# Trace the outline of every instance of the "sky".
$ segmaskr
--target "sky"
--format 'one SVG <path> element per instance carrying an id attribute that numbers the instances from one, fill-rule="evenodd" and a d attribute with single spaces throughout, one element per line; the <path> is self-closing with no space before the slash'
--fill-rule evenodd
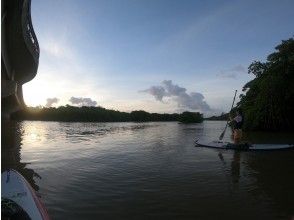
<path id="1" fill-rule="evenodd" d="M 205 1 L 195 0 L 58 0 L 32 0 L 31 10 L 34 29 L 40 46 L 40 55 L 38 72 L 35 78 L 23 86 L 24 100 L 28 106 L 57 106 L 69 104 L 79 106 L 98 106 L 123 111 L 144 110 L 149 112 L 168 113 L 187 111 L 199 111 L 207 115 L 218 114 L 230 110 L 235 89 L 239 95 L 244 84 L 254 78 L 247 71 L 248 66 L 255 60 L 265 61 L 267 57 L 281 41 L 294 36 L 294 0 L 245 0 L 209 0 Z"/>

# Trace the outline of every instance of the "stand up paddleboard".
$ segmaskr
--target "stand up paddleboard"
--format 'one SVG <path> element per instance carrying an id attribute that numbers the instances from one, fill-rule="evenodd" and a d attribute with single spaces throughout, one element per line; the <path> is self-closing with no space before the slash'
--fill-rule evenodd
<path id="1" fill-rule="evenodd" d="M 231 149 L 235 150 L 252 151 L 262 151 L 281 150 L 294 149 L 294 144 L 244 144 L 236 145 L 232 143 L 220 141 L 196 141 L 196 146 L 201 147 L 215 148 L 222 149 Z"/>
<path id="2" fill-rule="evenodd" d="M 21 219 L 28 220 L 26 219 L 37 220 L 48 220 L 50 219 L 46 209 L 40 200 L 37 196 L 34 190 L 21 174 L 14 170 L 11 169 L 6 171 L 1 174 L 1 182 L 2 186 L 1 199 L 1 216 L 10 219 Z"/>

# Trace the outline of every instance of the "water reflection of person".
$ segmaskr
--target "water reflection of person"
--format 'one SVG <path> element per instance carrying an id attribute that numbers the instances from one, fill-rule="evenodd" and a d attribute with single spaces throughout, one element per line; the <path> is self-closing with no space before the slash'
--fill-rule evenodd
<path id="1" fill-rule="evenodd" d="M 238 183 L 240 178 L 240 152 L 238 151 L 234 151 L 233 157 L 231 163 L 231 174 L 233 183 Z"/>
<path id="2" fill-rule="evenodd" d="M 21 143 L 23 134 L 22 123 L 8 120 L 1 120 L 1 151 L 2 155 L 1 162 L 1 172 L 2 172 L 8 169 L 13 169 L 17 171 L 24 176 L 33 188 L 37 191 L 39 190 L 39 186 L 35 183 L 34 177 L 41 178 L 34 170 L 26 167 L 28 163 L 21 163 Z"/>
<path id="3" fill-rule="evenodd" d="M 233 157 L 231 163 L 231 174 L 232 182 L 235 183 L 239 183 L 240 175 L 240 157 L 241 159 L 240 152 L 238 151 L 234 151 Z M 220 159 L 223 163 L 225 165 L 226 163 L 224 158 L 221 152 L 219 152 L 218 155 Z"/>

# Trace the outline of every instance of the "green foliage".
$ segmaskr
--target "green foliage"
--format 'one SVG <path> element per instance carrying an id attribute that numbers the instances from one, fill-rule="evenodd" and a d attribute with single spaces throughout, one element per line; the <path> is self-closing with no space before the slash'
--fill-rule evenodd
<path id="1" fill-rule="evenodd" d="M 132 111 L 130 114 L 132 122 L 133 121 L 150 121 L 151 119 L 151 114 L 147 112 L 141 110 L 139 111 Z"/>
<path id="2" fill-rule="evenodd" d="M 64 106 L 61 106 L 57 108 L 53 108 L 31 107 L 27 108 L 12 115 L 12 119 L 21 120 L 30 120 L 53 121 L 60 121 L 83 122 L 125 122 L 134 121 L 138 122 L 155 121 L 177 121 L 179 117 L 179 114 L 166 114 L 150 113 L 143 111 L 134 111 L 130 113 L 116 111 L 114 110 L 110 110 L 100 107 L 78 107 L 68 105 Z"/>
<path id="3" fill-rule="evenodd" d="M 266 62 L 262 63 L 258 61 L 254 61 L 249 67 L 248 72 L 253 74 L 257 77 L 243 86 L 243 90 L 247 94 L 240 96 L 240 101 L 237 105 L 242 108 L 245 115 L 245 122 L 244 127 L 248 130 L 293 130 L 294 126 L 294 48 L 294 39 L 291 38 L 283 42 L 275 48 L 277 51 L 269 55 Z"/>
<path id="4" fill-rule="evenodd" d="M 219 116 L 212 116 L 208 118 L 205 118 L 205 120 L 220 121 L 227 121 L 229 117 L 229 113 L 223 113 Z"/>
<path id="5" fill-rule="evenodd" d="M 261 76 L 267 69 L 267 65 L 266 63 L 262 63 L 259 61 L 254 61 L 248 68 L 248 73 L 252 73 L 253 74 L 257 77 Z"/>
<path id="6" fill-rule="evenodd" d="M 179 117 L 179 121 L 183 123 L 199 123 L 203 121 L 203 115 L 198 112 L 183 112 Z"/>
<path id="7" fill-rule="evenodd" d="M 57 108 L 32 108 L 30 107 L 23 110 L 12 115 L 12 119 L 25 120 L 31 120 L 54 121 L 61 121 L 84 122 L 90 122 L 94 121 L 97 122 L 101 122 L 118 121 L 116 122 L 130 121 L 130 117 L 129 113 L 121 112 L 113 110 L 108 110 L 104 108 L 100 107 L 88 107 L 84 106 L 82 107 L 78 107 L 67 105 L 65 106 L 61 106 Z"/>
<path id="8" fill-rule="evenodd" d="M 132 111 L 130 114 L 130 120 L 133 121 L 141 122 L 148 121 L 177 121 L 179 116 L 179 114 L 167 114 L 149 113 L 141 110 L 139 111 Z"/>

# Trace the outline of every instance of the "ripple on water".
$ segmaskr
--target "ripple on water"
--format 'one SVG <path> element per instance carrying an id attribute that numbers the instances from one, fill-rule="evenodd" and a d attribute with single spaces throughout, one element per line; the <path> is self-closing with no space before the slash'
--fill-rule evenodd
<path id="1" fill-rule="evenodd" d="M 35 180 L 42 198 L 49 210 L 52 219 L 102 219 L 118 218 L 126 219 L 135 218 L 204 219 L 208 216 L 212 219 L 222 218 L 241 219 L 261 219 L 290 218 L 294 208 L 293 176 L 294 170 L 293 162 L 294 152 L 264 153 L 224 151 L 211 149 L 194 147 L 194 141 L 199 138 L 210 140 L 217 139 L 225 126 L 225 122 L 208 122 L 186 125 L 172 122 L 156 123 L 68 123 L 46 122 L 22 122 L 20 126 L 15 141 L 19 156 L 15 163 L 20 163 L 20 169 L 31 169 L 42 178 L 28 177 L 29 181 Z M 229 130 L 224 139 L 230 140 Z M 4 151 L 5 156 L 10 154 Z"/>

